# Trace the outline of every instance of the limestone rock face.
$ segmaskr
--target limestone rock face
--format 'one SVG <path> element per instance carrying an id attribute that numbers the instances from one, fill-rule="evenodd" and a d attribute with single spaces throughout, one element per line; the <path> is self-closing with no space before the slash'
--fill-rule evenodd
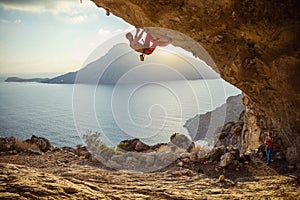
<path id="1" fill-rule="evenodd" d="M 196 141 L 200 139 L 207 139 L 214 140 L 215 136 L 215 134 L 222 125 L 228 122 L 233 121 L 237 121 L 239 118 L 240 113 L 244 110 L 244 106 L 242 103 L 242 95 L 240 94 L 241 95 L 233 96 L 229 97 L 226 101 L 226 103 L 212 111 L 204 114 L 198 115 L 186 121 L 187 122 L 183 125 L 188 131 L 194 141 Z"/>
<path id="2" fill-rule="evenodd" d="M 244 112 L 245 114 L 244 110 L 240 115 L 239 119 L 237 121 L 233 122 L 228 122 L 225 124 L 224 125 L 220 132 L 217 132 L 216 137 L 215 146 L 221 146 L 223 145 L 227 147 L 229 146 L 233 146 L 241 150 L 243 148 L 242 143 L 242 139 L 243 139 L 242 135 L 242 131 L 244 124 Z"/>
<path id="3" fill-rule="evenodd" d="M 161 27 L 175 30 L 187 35 L 196 41 L 208 52 L 213 59 L 215 66 L 205 61 L 221 74 L 222 78 L 241 89 L 245 94 L 244 103 L 246 107 L 245 117 L 243 148 L 252 149 L 262 141 L 261 133 L 267 129 L 271 129 L 280 141 L 289 162 L 295 163 L 299 161 L 300 141 L 300 87 L 299 80 L 300 72 L 299 68 L 300 62 L 300 2 L 296 0 L 260 1 L 236 0 L 209 0 L 205 1 L 191 0 L 146 0 L 142 1 L 132 0 L 93 0 L 98 6 L 106 9 L 137 27 Z M 196 47 L 187 41 L 183 41 L 173 36 L 173 45 L 181 47 L 201 58 L 201 52 L 197 51 Z"/>

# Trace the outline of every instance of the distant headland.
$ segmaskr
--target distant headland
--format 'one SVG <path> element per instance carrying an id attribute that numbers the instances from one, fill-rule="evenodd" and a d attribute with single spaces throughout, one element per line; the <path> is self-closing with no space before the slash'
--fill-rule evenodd
<path id="1" fill-rule="evenodd" d="M 9 82 L 37 82 L 44 83 L 44 82 L 46 83 L 51 79 L 47 78 L 31 78 L 27 79 L 16 77 L 9 77 L 4 81 Z"/>

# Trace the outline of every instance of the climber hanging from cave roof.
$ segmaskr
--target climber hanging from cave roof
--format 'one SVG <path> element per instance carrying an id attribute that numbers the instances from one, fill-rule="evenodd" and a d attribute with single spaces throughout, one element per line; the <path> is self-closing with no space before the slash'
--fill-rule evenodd
<path id="1" fill-rule="evenodd" d="M 159 34 L 151 33 L 146 33 L 146 37 L 144 41 L 142 38 L 142 37 L 145 31 L 143 29 L 141 33 L 140 34 L 140 29 L 136 29 L 136 33 L 134 37 L 133 36 L 131 32 L 129 32 L 126 34 L 126 38 L 128 39 L 130 43 L 130 47 L 136 51 L 142 53 L 140 56 L 140 60 L 143 61 L 144 61 L 144 57 L 145 55 L 149 55 L 153 53 L 157 46 L 159 46 L 163 47 L 169 45 L 172 41 L 172 39 L 168 37 Z M 141 40 L 144 42 L 143 43 L 139 41 Z"/>

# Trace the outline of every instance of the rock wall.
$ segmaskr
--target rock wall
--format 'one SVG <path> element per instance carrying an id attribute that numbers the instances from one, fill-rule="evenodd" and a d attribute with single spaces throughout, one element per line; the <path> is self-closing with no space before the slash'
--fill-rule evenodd
<path id="1" fill-rule="evenodd" d="M 300 72 L 299 68 L 300 62 L 300 1 L 294 0 L 278 0 L 274 1 L 260 0 L 208 0 L 204 1 L 192 0 L 146 0 L 142 1 L 134 0 L 93 0 L 98 6 L 104 8 L 137 27 L 160 27 L 173 29 L 189 36 L 199 43 L 211 56 L 216 64 L 213 68 L 219 71 L 222 78 L 241 89 L 245 94 L 244 102 L 246 107 L 245 122 L 243 133 L 243 148 L 251 149 L 261 142 L 261 132 L 269 129 L 273 131 L 282 142 L 282 146 L 290 163 L 299 162 L 300 142 L 300 87 L 299 80 Z M 180 38 L 172 38 L 174 46 L 179 46 L 193 53 L 201 58 L 200 54 L 191 43 L 180 41 Z"/>
<path id="2" fill-rule="evenodd" d="M 186 121 L 184 126 L 188 131 L 191 137 L 195 141 L 202 139 L 208 139 L 214 143 L 215 135 L 218 131 L 218 129 L 221 129 L 223 124 L 230 122 L 234 122 L 238 120 L 240 116 L 240 113 L 244 110 L 244 106 L 242 103 L 242 94 L 235 96 L 229 97 L 226 101 L 226 103 L 212 111 L 208 112 L 204 114 L 198 115 Z"/>

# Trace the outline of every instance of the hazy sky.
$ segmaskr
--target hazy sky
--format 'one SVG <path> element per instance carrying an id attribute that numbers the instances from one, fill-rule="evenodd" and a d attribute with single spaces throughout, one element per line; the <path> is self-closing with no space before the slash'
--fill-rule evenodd
<path id="1" fill-rule="evenodd" d="M 100 44 L 113 35 L 120 33 L 129 28 L 130 25 L 118 18 L 112 15 L 106 17 L 104 9 L 97 8 L 94 3 L 89 0 L 82 0 L 82 4 L 79 0 L 0 0 L 0 73 L 24 73 L 47 72 L 61 72 L 74 71 L 80 68 L 89 54 Z"/>

